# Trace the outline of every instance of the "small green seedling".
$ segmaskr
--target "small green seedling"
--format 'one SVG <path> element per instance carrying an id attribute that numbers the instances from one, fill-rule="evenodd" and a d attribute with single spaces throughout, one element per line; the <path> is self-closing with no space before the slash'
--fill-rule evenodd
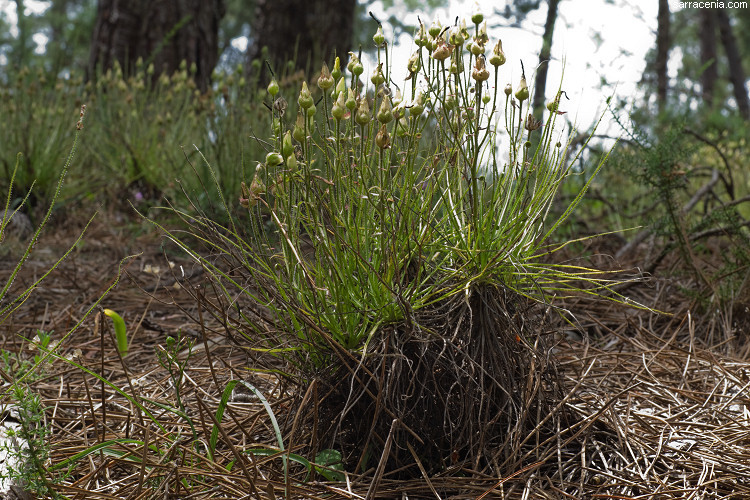
<path id="1" fill-rule="evenodd" d="M 128 343 L 125 323 L 122 317 L 111 309 L 104 309 L 104 314 L 111 318 L 113 323 L 118 350 L 123 357 L 127 355 L 128 349 Z"/>
<path id="2" fill-rule="evenodd" d="M 319 452 L 318 453 L 315 458 L 315 470 L 323 476 L 329 481 L 341 482 L 345 480 L 345 475 L 343 471 L 342 454 L 338 450 L 326 449 Z"/>

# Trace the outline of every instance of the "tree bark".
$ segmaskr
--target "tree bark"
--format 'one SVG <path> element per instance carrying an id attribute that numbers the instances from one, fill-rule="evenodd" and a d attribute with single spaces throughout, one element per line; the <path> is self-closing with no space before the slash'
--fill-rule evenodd
<path id="1" fill-rule="evenodd" d="M 714 91 L 718 75 L 717 67 L 716 30 L 716 13 L 715 9 L 703 9 L 699 11 L 701 17 L 700 24 L 701 60 L 703 71 L 701 78 L 702 96 L 704 103 L 708 109 L 712 108 L 714 103 Z"/>
<path id="2" fill-rule="evenodd" d="M 736 39 L 732 30 L 728 14 L 725 9 L 718 9 L 716 13 L 721 41 L 728 59 L 729 77 L 733 87 L 735 100 L 736 100 L 741 116 L 750 121 L 750 104 L 748 101 L 748 95 L 745 85 L 746 78 L 742 64 L 742 60 Z"/>
<path id="3" fill-rule="evenodd" d="M 189 65 L 195 63 L 196 69 L 194 77 L 199 88 L 204 91 L 208 88 L 211 75 L 218 61 L 218 39 L 219 23 L 225 12 L 225 0 L 99 0 L 89 62 L 89 77 L 94 77 L 97 68 L 108 69 L 118 60 L 126 76 L 133 73 L 136 61 L 141 57 L 145 63 L 154 63 L 156 76 L 162 72 L 171 73 L 178 69 L 183 60 Z"/>
<path id="4" fill-rule="evenodd" d="M 533 106 L 534 113 L 539 119 L 542 116 L 545 104 L 545 96 L 547 76 L 553 38 L 554 28 L 557 16 L 559 0 L 548 0 L 548 11 L 544 29 L 542 48 L 539 55 L 539 63 L 535 80 Z"/>
<path id="5" fill-rule="evenodd" d="M 56 1 L 51 2 L 50 11 L 51 15 L 50 20 L 50 34 L 47 51 L 50 56 L 53 74 L 58 74 L 65 63 L 65 45 L 63 23 L 66 19 L 66 12 L 68 5 L 68 1 Z"/>
<path id="6" fill-rule="evenodd" d="M 659 0 L 659 6 L 657 18 L 657 40 L 655 68 L 657 79 L 657 103 L 659 114 L 665 110 L 666 106 L 668 87 L 668 60 L 671 41 L 670 38 L 670 13 L 668 0 Z"/>
<path id="7" fill-rule="evenodd" d="M 248 63 L 263 57 L 262 47 L 267 47 L 269 61 L 274 72 L 280 72 L 288 61 L 293 61 L 295 68 L 304 70 L 308 74 L 318 70 L 325 60 L 331 68 L 334 54 L 340 56 L 343 64 L 351 47 L 353 19 L 356 0 L 257 0 L 255 20 L 251 32 L 251 42 L 248 52 Z"/>
<path id="8" fill-rule="evenodd" d="M 24 4 L 22 0 L 15 0 L 17 17 L 18 41 L 17 45 L 16 58 L 15 62 L 18 68 L 25 66 L 28 62 L 28 56 L 29 50 L 28 43 L 29 39 L 28 32 L 28 21 L 26 17 Z"/>

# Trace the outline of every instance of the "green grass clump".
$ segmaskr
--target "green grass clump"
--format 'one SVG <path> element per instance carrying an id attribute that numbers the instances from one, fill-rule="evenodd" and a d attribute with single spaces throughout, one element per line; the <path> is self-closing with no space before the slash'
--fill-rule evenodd
<path id="1" fill-rule="evenodd" d="M 423 462 L 433 468 L 455 454 L 499 470 L 516 464 L 530 433 L 545 432 L 538 415 L 548 415 L 561 392 L 553 364 L 528 305 L 581 292 L 597 294 L 612 284 L 594 270 L 547 263 L 544 256 L 566 244 L 549 248 L 551 235 L 574 211 L 606 157 L 593 167 L 590 178 L 558 218 L 549 217 L 554 196 L 571 171 L 566 136 L 557 124 L 562 90 L 548 106 L 549 115 L 533 117 L 525 74 L 514 88 L 505 82 L 502 44 L 491 46 L 481 20 L 469 30 L 466 26 L 419 28 L 404 93 L 391 79 L 387 44 L 376 34 L 378 65 L 366 85 L 362 85 L 363 66 L 352 52 L 345 73 L 337 57 L 332 70 L 324 64 L 315 86 L 304 83 L 298 95 L 283 95 L 274 81 L 268 86 L 270 135 L 258 140 L 267 148 L 251 181 L 239 185 L 239 204 L 247 210 L 224 227 L 204 214 L 176 210 L 192 227 L 200 247 L 171 232 L 169 237 L 210 271 L 231 305 L 220 314 L 222 321 L 230 320 L 255 352 L 269 353 L 291 363 L 301 384 L 320 384 L 325 395 L 320 412 L 322 446 L 343 450 L 350 469 L 365 470 L 370 457 L 382 455 L 391 468 L 403 465 L 405 445 L 389 451 L 394 418 L 400 421 L 408 443 L 418 444 L 424 431 Z M 226 213 L 234 213 L 234 199 L 224 200 Z"/>
<path id="2" fill-rule="evenodd" d="M 23 266 L 30 256 L 33 249 L 50 218 L 56 202 L 61 193 L 63 184 L 72 162 L 78 143 L 78 135 L 83 127 L 83 120 L 86 107 L 82 105 L 79 120 L 76 125 L 72 148 L 66 159 L 61 171 L 58 172 L 57 182 L 51 196 L 49 206 L 34 230 L 20 258 L 11 271 L 9 277 L 0 289 L 0 326 L 4 323 L 16 309 L 18 309 L 34 290 L 60 263 L 73 249 L 80 239 L 76 241 L 70 249 L 29 287 L 13 297 L 10 293 L 12 286 Z M 16 157 L 16 162 L 9 179 L 5 201 L 0 219 L 0 244 L 4 240 L 12 219 L 18 215 L 21 209 L 33 193 L 34 181 L 30 183 L 19 203 L 13 203 L 16 178 L 22 170 L 23 155 L 19 153 Z"/>
<path id="3" fill-rule="evenodd" d="M 16 208 L 23 201 L 35 206 L 48 206 L 52 200 L 59 203 L 58 181 L 60 177 L 59 164 L 66 159 L 64 152 L 74 140 L 75 129 L 71 128 L 67 120 L 71 107 L 78 99 L 81 80 L 74 77 L 69 79 L 51 79 L 42 72 L 21 68 L 10 83 L 0 87 L 0 106 L 3 110 L 4 118 L 0 124 L 0 135 L 3 139 L 0 154 L 0 190 L 5 193 L 12 188 L 17 195 L 11 199 L 11 207 Z"/>
<path id="4" fill-rule="evenodd" d="M 103 204 L 106 208 L 123 209 L 129 200 L 144 208 L 166 195 L 172 198 L 183 190 L 208 196 L 202 202 L 216 203 L 220 197 L 213 191 L 204 194 L 198 178 L 210 175 L 201 161 L 193 162 L 200 176 L 195 176 L 184 160 L 198 158 L 194 145 L 215 159 L 214 172 L 226 188 L 222 195 L 227 196 L 234 191 L 233 180 L 247 177 L 244 158 L 257 157 L 263 148 L 250 138 L 253 130 L 263 130 L 271 124 L 259 100 L 256 83 L 243 77 L 243 67 L 215 74 L 212 88 L 202 94 L 195 86 L 192 68 L 185 66 L 171 75 L 155 75 L 153 67 L 139 62 L 133 75 L 125 76 L 117 65 L 110 70 L 92 75 L 88 82 L 76 74 L 53 76 L 38 70 L 22 69 L 0 87 L 0 104 L 5 114 L 0 128 L 4 148 L 0 152 L 0 191 L 7 192 L 12 178 L 15 196 L 10 200 L 13 209 L 24 204 L 21 210 L 34 220 L 50 203 L 54 197 L 58 209 L 89 202 Z M 60 192 L 55 194 L 62 151 L 73 139 L 74 131 L 65 125 L 65 116 L 71 105 L 80 106 L 81 101 L 88 103 L 87 126 L 89 139 L 78 153 L 75 169 Z M 15 168 L 17 152 L 22 153 L 19 168 Z"/>

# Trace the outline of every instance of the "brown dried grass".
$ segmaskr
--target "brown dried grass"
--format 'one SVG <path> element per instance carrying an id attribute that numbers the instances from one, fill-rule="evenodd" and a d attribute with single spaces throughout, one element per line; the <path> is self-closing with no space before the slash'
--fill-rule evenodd
<path id="1" fill-rule="evenodd" d="M 194 335 L 198 345 L 186 371 L 183 399 L 201 443 L 209 438 L 224 387 L 230 379 L 244 379 L 262 391 L 279 420 L 287 419 L 285 441 L 294 453 L 309 449 L 314 430 L 300 420 L 290 437 L 296 412 L 304 400 L 297 387 L 274 375 L 252 371 L 253 359 L 246 349 L 228 340 L 230 326 L 207 314 L 202 327 L 195 322 L 201 314 L 197 303 L 183 290 L 161 288 L 150 297 L 126 281 L 108 298 L 107 305 L 124 315 L 129 324 L 141 324 L 123 368 L 109 340 L 103 344 L 92 319 L 61 348 L 62 355 L 80 348 L 81 362 L 139 400 L 163 426 L 163 432 L 123 397 L 85 373 L 58 362 L 30 387 L 43 396 L 53 458 L 48 469 L 98 442 L 131 437 L 149 445 L 121 444 L 121 457 L 94 453 L 76 462 L 57 491 L 71 498 L 103 499 L 120 498 L 552 498 L 727 499 L 750 498 L 750 371 L 746 325 L 729 316 L 732 309 L 695 316 L 689 311 L 697 309 L 672 280 L 654 280 L 646 286 L 636 284 L 628 293 L 638 301 L 674 313 L 668 317 L 583 299 L 565 304 L 578 320 L 575 327 L 554 325 L 555 332 L 569 335 L 552 350 L 565 389 L 554 406 L 535 418 L 537 426 L 548 415 L 564 410 L 571 419 L 546 419 L 555 425 L 553 434 L 526 431 L 529 438 L 502 474 L 488 474 L 480 465 L 462 459 L 439 468 L 423 462 L 424 452 L 413 442 L 399 450 L 399 460 L 420 471 L 409 480 L 398 477 L 398 472 L 371 467 L 363 473 L 349 473 L 345 483 L 325 483 L 319 475 L 305 482 L 306 470 L 292 462 L 286 478 L 281 454 L 264 457 L 246 450 L 277 447 L 269 416 L 260 401 L 249 392 L 236 389 L 220 425 L 216 455 L 211 461 L 197 451 L 187 421 L 163 410 L 159 405 L 176 406 L 175 393 L 164 370 L 157 365 L 154 350 L 168 334 Z M 4 350 L 26 352 L 18 334 L 32 336 L 37 327 L 61 332 L 73 325 L 92 298 L 109 283 L 101 275 L 114 276 L 111 256 L 83 252 L 66 262 L 2 329 Z M 155 277 L 138 272 L 143 263 L 159 261 L 158 251 L 131 261 L 131 272 L 143 289 L 153 285 Z M 201 277 L 184 284 L 191 290 L 208 285 Z M 27 273 L 43 265 L 30 262 Z M 379 431 L 386 442 L 389 431 Z"/>

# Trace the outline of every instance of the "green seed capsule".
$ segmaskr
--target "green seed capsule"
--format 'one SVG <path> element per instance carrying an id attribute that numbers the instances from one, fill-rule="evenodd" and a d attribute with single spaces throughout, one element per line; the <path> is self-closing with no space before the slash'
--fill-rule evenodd
<path id="1" fill-rule="evenodd" d="M 382 31 L 382 27 L 379 26 L 377 30 L 375 35 L 373 36 L 373 40 L 377 47 L 383 47 L 385 44 L 385 37 Z"/>
<path id="2" fill-rule="evenodd" d="M 377 68 L 376 70 L 371 77 L 371 82 L 375 85 L 376 89 L 377 87 L 385 82 L 385 77 L 382 71 L 382 62 Z"/>
<path id="3" fill-rule="evenodd" d="M 340 57 L 337 56 L 334 63 L 334 67 L 331 73 L 334 79 L 338 80 L 341 77 L 342 73 L 340 63 Z"/>
<path id="4" fill-rule="evenodd" d="M 522 77 L 519 83 L 519 87 L 514 96 L 521 102 L 529 98 L 529 92 L 527 84 L 525 77 Z"/>
<path id="5" fill-rule="evenodd" d="M 499 39 L 493 50 L 493 52 L 490 56 L 489 60 L 490 64 L 496 67 L 503 65 L 506 62 L 506 58 L 502 48 L 502 43 Z"/>
<path id="6" fill-rule="evenodd" d="M 272 79 L 267 88 L 268 93 L 273 97 L 277 95 L 279 91 L 279 87 L 278 83 L 276 79 Z"/>
<path id="7" fill-rule="evenodd" d="M 438 36 L 440 33 L 442 29 L 442 27 L 439 21 L 435 20 L 430 27 L 428 31 L 429 35 L 434 38 Z"/>
<path id="8" fill-rule="evenodd" d="M 306 82 L 304 82 L 298 98 L 298 103 L 301 108 L 306 109 L 313 106 L 314 102 Z"/>
<path id="9" fill-rule="evenodd" d="M 364 126 L 369 123 L 371 118 L 370 113 L 369 106 L 367 101 L 367 97 L 361 97 L 359 105 L 355 116 L 355 120 L 359 125 Z"/>
<path id="10" fill-rule="evenodd" d="M 326 63 L 323 63 L 317 84 L 323 91 L 330 89 L 334 84 L 334 79 Z"/>
<path id="11" fill-rule="evenodd" d="M 377 116 L 378 121 L 383 124 L 387 123 L 393 120 L 392 106 L 389 98 L 385 97 L 382 101 L 381 105 L 378 111 Z"/>
<path id="12" fill-rule="evenodd" d="M 275 167 L 283 163 L 283 158 L 281 154 L 277 152 L 272 152 L 267 154 L 265 160 L 265 164 L 269 167 Z"/>
<path id="13" fill-rule="evenodd" d="M 332 113 L 333 117 L 337 120 L 341 120 L 347 112 L 346 105 L 345 95 L 342 91 L 338 96 L 338 97 L 332 108 Z"/>
<path id="14" fill-rule="evenodd" d="M 380 129 L 376 135 L 375 141 L 377 145 L 380 149 L 386 149 L 390 147 L 390 136 L 388 132 L 385 124 L 383 124 Z"/>
<path id="15" fill-rule="evenodd" d="M 284 136 L 282 144 L 282 155 L 286 158 L 293 154 L 294 148 L 292 142 L 292 136 L 290 131 L 287 131 Z"/>
<path id="16" fill-rule="evenodd" d="M 350 87 L 347 92 L 347 96 L 345 104 L 347 109 L 351 111 L 353 111 L 357 106 L 356 98 L 354 92 Z"/>
<path id="17" fill-rule="evenodd" d="M 363 72 L 364 68 L 358 57 L 352 52 L 349 52 L 350 58 L 347 68 L 350 72 L 356 76 L 360 76 Z"/>
<path id="18" fill-rule="evenodd" d="M 304 116 L 300 113 L 298 113 L 297 119 L 293 130 L 292 135 L 295 140 L 300 143 L 304 142 L 305 138 L 304 125 L 305 127 Z"/>

